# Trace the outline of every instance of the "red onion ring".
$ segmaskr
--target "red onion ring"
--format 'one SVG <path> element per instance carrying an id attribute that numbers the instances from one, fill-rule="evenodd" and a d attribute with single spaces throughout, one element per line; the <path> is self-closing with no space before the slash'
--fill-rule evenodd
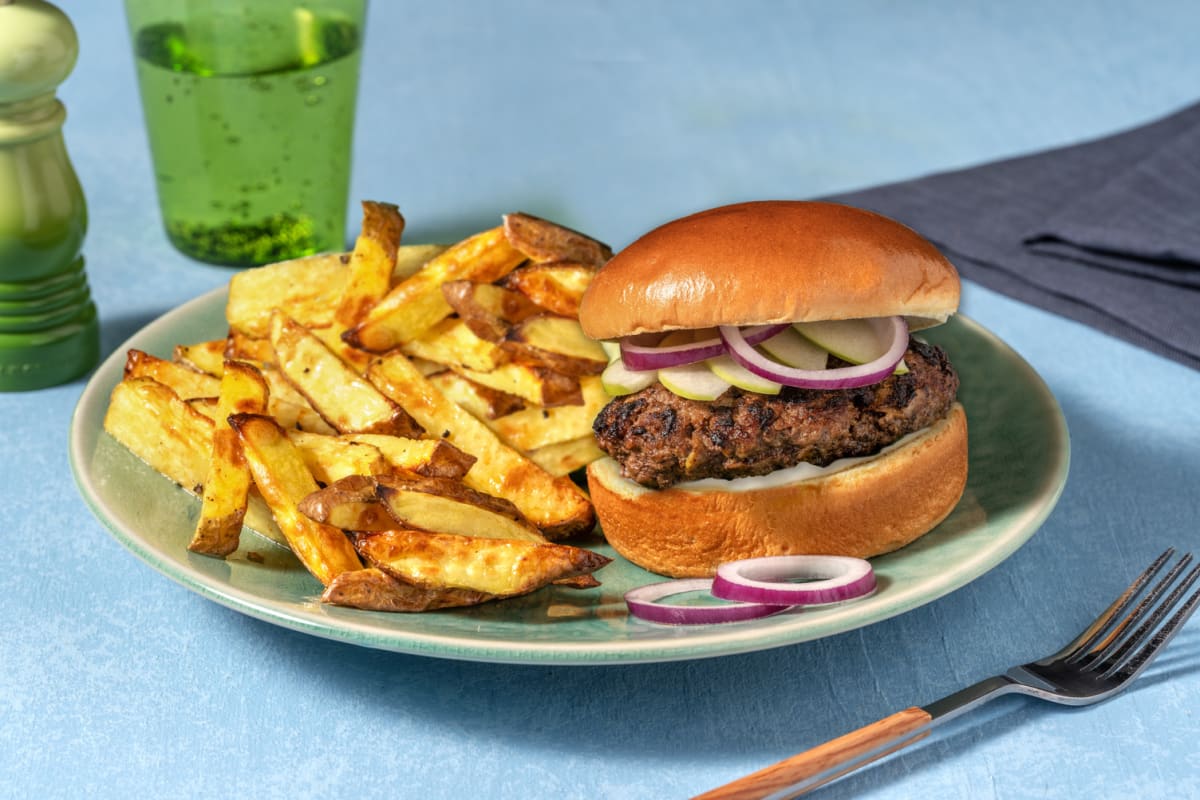
<path id="1" fill-rule="evenodd" d="M 636 341 L 637 337 L 626 337 L 620 341 L 621 358 L 628 369 L 638 371 L 645 371 L 689 364 L 725 354 L 727 346 L 719 336 L 692 343 L 664 347 L 649 345 Z M 754 345 L 776 335 L 787 328 L 788 324 L 752 326 L 740 331 L 743 338 L 749 345 Z"/>
<path id="2" fill-rule="evenodd" d="M 648 621 L 663 624 L 715 624 L 757 619 L 786 610 L 790 606 L 744 602 L 726 603 L 719 605 L 687 605 L 656 602 L 663 598 L 688 592 L 710 590 L 714 582 L 708 579 L 688 579 L 661 582 L 635 588 L 625 593 L 624 599 L 631 613 L 635 616 Z"/>
<path id="3" fill-rule="evenodd" d="M 890 343 L 886 352 L 874 361 L 848 367 L 823 370 L 803 370 L 781 364 L 758 352 L 742 332 L 735 326 L 722 326 L 718 330 L 730 356 L 747 369 L 762 377 L 789 386 L 813 389 L 839 389 L 860 387 L 879 382 L 892 373 L 906 351 L 908 342 L 908 326 L 901 316 L 870 320 L 875 325 L 888 327 L 880 330 L 889 337 Z"/>
<path id="4" fill-rule="evenodd" d="M 756 558 L 726 563 L 719 566 L 711 590 L 714 596 L 728 600 L 763 604 L 820 605 L 840 602 L 861 597 L 875 590 L 876 580 L 871 564 L 863 559 L 847 557 L 799 555 Z M 796 583 L 798 578 L 809 582 Z"/>

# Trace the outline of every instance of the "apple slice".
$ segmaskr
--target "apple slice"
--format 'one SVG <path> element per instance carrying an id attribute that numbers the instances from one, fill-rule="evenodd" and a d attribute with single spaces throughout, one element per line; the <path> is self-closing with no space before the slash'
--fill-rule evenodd
<path id="1" fill-rule="evenodd" d="M 761 394 L 776 395 L 781 391 L 783 385 L 757 375 L 736 362 L 728 354 L 708 359 L 705 363 L 714 375 L 729 384 L 744 390 Z"/>
<path id="2" fill-rule="evenodd" d="M 688 399 L 704 401 L 713 401 L 730 388 L 731 384 L 718 376 L 709 368 L 706 362 L 695 362 L 690 364 L 660 369 L 658 373 L 658 379 L 663 386 L 673 393 Z"/>
<path id="3" fill-rule="evenodd" d="M 799 369 L 810 370 L 818 370 L 826 368 L 829 352 L 815 343 L 790 326 L 775 336 L 760 343 L 758 347 L 768 355 L 785 365 Z"/>
<path id="4" fill-rule="evenodd" d="M 810 341 L 837 357 L 852 364 L 863 364 L 875 360 L 886 351 L 888 343 L 882 340 L 877 328 L 870 319 L 849 319 L 811 322 L 794 323 L 793 328 Z M 902 359 L 894 371 L 897 374 L 907 374 L 908 370 Z"/>
<path id="5" fill-rule="evenodd" d="M 606 393 L 612 396 L 622 396 L 635 393 L 648 387 L 654 383 L 657 378 L 655 370 L 641 371 L 628 370 L 619 356 L 612 360 L 601 374 L 601 384 Z"/>

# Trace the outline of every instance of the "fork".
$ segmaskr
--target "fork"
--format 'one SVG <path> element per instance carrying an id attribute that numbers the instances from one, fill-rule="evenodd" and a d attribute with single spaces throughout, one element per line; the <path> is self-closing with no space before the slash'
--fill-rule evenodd
<path id="1" fill-rule="evenodd" d="M 932 728 L 1001 695 L 1017 692 L 1064 705 L 1081 706 L 1100 702 L 1121 691 L 1135 679 L 1179 630 L 1200 602 L 1200 589 L 1181 601 L 1200 575 L 1200 564 L 1180 577 L 1192 562 L 1191 554 L 1182 555 L 1155 584 L 1150 585 L 1175 554 L 1174 547 L 1167 549 L 1082 633 L 1054 655 L 1015 667 L 923 707 L 911 707 L 701 795 L 692 800 L 749 800 L 753 798 L 783 800 L 803 794 L 923 739 Z"/>

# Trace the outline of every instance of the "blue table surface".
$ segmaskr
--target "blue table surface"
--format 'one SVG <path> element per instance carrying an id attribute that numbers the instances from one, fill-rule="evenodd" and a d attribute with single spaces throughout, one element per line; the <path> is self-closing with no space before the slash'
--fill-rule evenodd
<path id="1" fill-rule="evenodd" d="M 597 667 L 512 666 L 399 655 L 318 639 L 252 619 L 201 598 L 143 565 L 107 534 L 79 498 L 67 462 L 68 423 L 84 382 L 0 397 L 4 462 L 0 493 L 0 797 L 302 797 L 667 798 L 695 794 L 905 707 L 923 704 L 1065 642 L 1166 545 L 1200 545 L 1200 373 L 968 283 L 962 310 L 1007 341 L 1039 371 L 1061 404 L 1071 433 L 1072 471 L 1060 502 L 1036 535 L 1002 565 L 965 587 L 896 619 L 821 640 L 757 653 L 675 663 Z M 408 241 L 444 241 L 496 224 L 501 212 L 522 209 L 592 232 L 619 248 L 656 223 L 702 208 L 747 198 L 816 196 L 1077 141 L 1146 121 L 1197 99 L 1199 9 L 1194 2 L 740 2 L 396 2 L 376 1 L 368 14 L 351 197 L 393 200 L 406 212 Z M 922 743 L 825 789 L 820 796 L 885 798 L 1200 797 L 1200 623 L 1193 623 L 1131 691 L 1098 707 L 1070 711 L 1011 696 L 949 724 Z M 78 67 L 59 93 L 69 108 L 66 142 L 89 199 L 88 273 L 101 316 L 105 354 L 156 316 L 229 279 L 229 270 L 193 263 L 171 249 L 161 231 L 122 9 L 115 0 L 61 0 L 82 40 Z M 359 226 L 355 202 L 347 234 Z"/>

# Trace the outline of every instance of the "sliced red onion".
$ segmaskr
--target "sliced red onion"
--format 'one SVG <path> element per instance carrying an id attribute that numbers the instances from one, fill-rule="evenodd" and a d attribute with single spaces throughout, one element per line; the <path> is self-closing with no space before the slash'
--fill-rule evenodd
<path id="1" fill-rule="evenodd" d="M 722 355 L 726 352 L 726 346 L 719 335 L 700 341 L 670 346 L 658 346 L 636 341 L 637 337 L 628 337 L 620 341 L 621 357 L 627 368 L 637 371 L 644 371 L 683 365 Z M 789 324 L 755 326 L 739 329 L 743 338 L 750 346 L 772 337 L 787 328 Z"/>
<path id="2" fill-rule="evenodd" d="M 710 591 L 713 583 L 710 579 L 687 579 L 661 582 L 632 589 L 623 596 L 632 615 L 648 621 L 663 624 L 716 624 L 755 619 L 771 615 L 787 609 L 788 605 L 767 605 L 751 602 L 736 602 L 717 605 L 688 605 L 656 602 L 663 598 L 694 591 Z"/>
<path id="3" fill-rule="evenodd" d="M 758 352 L 741 330 L 733 326 L 722 326 L 718 330 L 730 356 L 747 369 L 767 379 L 794 387 L 814 389 L 837 389 L 854 388 L 879 382 L 891 374 L 906 352 L 908 341 L 908 329 L 903 317 L 895 316 L 871 320 L 889 340 L 889 346 L 885 353 L 873 361 L 864 364 L 826 370 L 806 370 L 786 366 Z"/>
<path id="4" fill-rule="evenodd" d="M 872 592 L 877 584 L 870 562 L 863 559 L 837 556 L 798 555 L 754 558 L 719 565 L 711 590 L 715 597 L 735 601 L 767 604 L 814 605 L 840 602 L 857 598 Z"/>

